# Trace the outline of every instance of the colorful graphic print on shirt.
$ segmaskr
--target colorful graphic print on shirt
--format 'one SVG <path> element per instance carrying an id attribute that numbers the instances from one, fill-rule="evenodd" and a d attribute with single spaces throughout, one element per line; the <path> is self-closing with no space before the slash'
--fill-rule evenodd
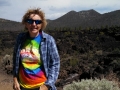
<path id="1" fill-rule="evenodd" d="M 39 87 L 46 81 L 46 78 L 44 70 L 43 65 L 40 59 L 40 55 L 39 51 L 40 45 L 41 37 L 39 34 L 38 36 L 34 38 L 30 38 L 26 40 L 24 44 L 20 53 L 21 58 L 21 62 L 22 66 L 21 64 L 19 75 L 20 85 L 25 88 L 29 88 L 33 89 Z"/>

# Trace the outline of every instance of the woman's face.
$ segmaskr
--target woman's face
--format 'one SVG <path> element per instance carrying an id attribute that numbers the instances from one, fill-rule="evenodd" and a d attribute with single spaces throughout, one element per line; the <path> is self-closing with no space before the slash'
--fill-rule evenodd
<path id="1" fill-rule="evenodd" d="M 42 26 L 42 20 L 40 16 L 36 14 L 31 14 L 29 19 L 27 20 L 25 25 L 28 30 L 29 33 L 31 37 L 36 37 L 39 33 L 40 30 Z"/>

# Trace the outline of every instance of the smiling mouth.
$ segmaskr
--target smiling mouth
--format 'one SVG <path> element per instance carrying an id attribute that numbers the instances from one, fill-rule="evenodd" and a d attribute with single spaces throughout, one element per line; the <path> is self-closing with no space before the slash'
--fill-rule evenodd
<path id="1" fill-rule="evenodd" d="M 37 28 L 31 28 L 31 30 L 37 30 Z"/>

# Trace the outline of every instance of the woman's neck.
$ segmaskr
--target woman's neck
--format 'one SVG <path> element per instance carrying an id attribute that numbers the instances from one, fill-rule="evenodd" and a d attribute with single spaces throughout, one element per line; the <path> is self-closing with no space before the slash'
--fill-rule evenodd
<path id="1" fill-rule="evenodd" d="M 30 34 L 29 32 L 30 37 L 33 38 L 38 36 L 39 34 L 40 33 L 34 34 Z"/>

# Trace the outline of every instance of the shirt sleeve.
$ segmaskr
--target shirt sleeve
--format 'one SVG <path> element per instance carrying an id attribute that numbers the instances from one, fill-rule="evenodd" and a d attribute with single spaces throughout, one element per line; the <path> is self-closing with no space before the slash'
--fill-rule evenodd
<path id="1" fill-rule="evenodd" d="M 52 87 L 55 83 L 57 79 L 59 74 L 60 64 L 60 59 L 57 48 L 55 41 L 53 37 L 51 37 L 50 41 L 51 39 L 50 44 L 49 48 L 48 46 L 49 50 L 50 60 L 48 70 L 48 78 L 46 82 L 44 83 L 47 85 L 51 86 Z"/>

